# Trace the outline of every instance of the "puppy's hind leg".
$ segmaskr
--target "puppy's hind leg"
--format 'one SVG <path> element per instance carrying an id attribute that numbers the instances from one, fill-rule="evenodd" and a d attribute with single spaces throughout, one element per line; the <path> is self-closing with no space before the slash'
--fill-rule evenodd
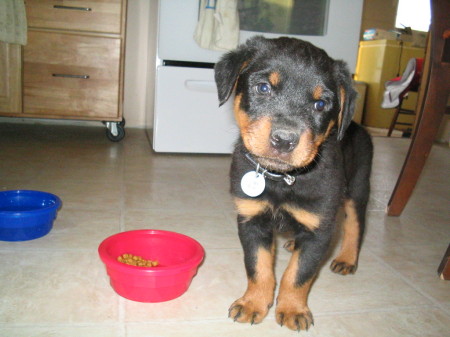
<path id="1" fill-rule="evenodd" d="M 347 199 L 344 204 L 344 206 L 346 217 L 344 221 L 343 228 L 344 235 L 340 252 L 336 258 L 332 262 L 330 267 L 333 272 L 343 275 L 354 274 L 357 268 L 360 248 L 365 225 L 365 205 L 358 205 L 353 199 Z"/>
<path id="2" fill-rule="evenodd" d="M 373 151 L 373 146 L 370 137 L 364 129 L 360 128 L 356 124 L 352 124 L 349 128 L 346 137 L 343 141 L 344 157 L 344 163 L 347 185 L 344 206 L 346 217 L 343 226 L 344 235 L 340 253 L 333 261 L 330 267 L 333 272 L 343 275 L 354 274 L 357 268 L 360 250 L 362 244 L 365 228 L 366 211 L 370 193 L 370 179 Z"/>

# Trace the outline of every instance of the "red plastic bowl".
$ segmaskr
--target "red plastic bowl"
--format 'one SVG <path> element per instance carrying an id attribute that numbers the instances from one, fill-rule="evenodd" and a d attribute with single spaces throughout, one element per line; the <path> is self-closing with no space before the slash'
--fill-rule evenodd
<path id="1" fill-rule="evenodd" d="M 174 299 L 185 293 L 197 271 L 198 267 L 204 258 L 204 249 L 197 241 L 187 236 L 174 232 L 158 230 L 135 230 L 116 234 L 104 240 L 98 248 L 99 255 L 105 266 L 110 279 L 110 284 L 119 295 L 131 300 L 141 302 L 162 302 Z M 140 256 L 148 260 L 158 261 L 159 265 L 155 267 L 137 267 L 118 262 L 116 258 L 125 253 Z"/>

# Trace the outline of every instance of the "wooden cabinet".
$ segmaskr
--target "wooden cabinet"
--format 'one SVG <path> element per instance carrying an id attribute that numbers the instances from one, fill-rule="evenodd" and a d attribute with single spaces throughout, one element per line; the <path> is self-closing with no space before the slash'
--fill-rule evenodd
<path id="1" fill-rule="evenodd" d="M 0 42 L 0 112 L 11 113 L 22 112 L 22 95 L 21 74 L 22 70 L 21 53 L 21 46 L 16 44 L 11 44 Z"/>
<path id="2" fill-rule="evenodd" d="M 123 129 L 118 133 L 117 128 L 123 128 L 123 114 L 122 110 L 125 34 L 126 0 L 81 0 L 77 1 L 55 0 L 26 0 L 26 6 L 28 25 L 28 43 L 23 48 L 21 65 L 23 75 L 21 91 L 23 106 L 13 109 L 4 109 L 0 100 L 0 116 L 94 120 L 105 121 L 112 133 L 111 138 L 123 136 Z"/>
<path id="3" fill-rule="evenodd" d="M 381 106 L 385 89 L 384 85 L 386 81 L 390 80 L 402 74 L 410 58 L 420 58 L 424 57 L 424 48 L 411 47 L 411 43 L 389 40 L 360 41 L 355 77 L 355 80 L 367 83 L 368 86 L 366 96 L 363 124 L 368 126 L 382 128 L 388 128 L 392 119 L 394 113 L 394 109 L 382 109 Z M 410 93 L 408 100 L 404 102 L 404 108 L 410 109 L 414 110 L 417 100 L 417 93 Z M 404 118 L 410 118 L 413 116 L 401 116 Z"/>
<path id="4" fill-rule="evenodd" d="M 53 29 L 104 33 L 121 34 L 123 30 L 124 1 L 120 0 L 90 0 L 71 1 L 63 0 L 26 0 L 27 18 L 29 27 L 45 28 Z"/>
<path id="5" fill-rule="evenodd" d="M 121 117 L 119 109 L 120 75 L 120 40 L 114 38 L 76 35 L 56 32 L 36 31 L 29 31 L 29 42 L 24 49 L 24 112 L 28 114 L 45 115 L 59 117 L 79 117 L 87 119 L 107 119 L 114 120 Z"/>

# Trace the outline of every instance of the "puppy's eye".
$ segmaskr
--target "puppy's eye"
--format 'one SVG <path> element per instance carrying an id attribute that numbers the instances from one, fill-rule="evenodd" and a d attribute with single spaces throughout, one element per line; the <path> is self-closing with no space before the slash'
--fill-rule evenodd
<path id="1" fill-rule="evenodd" d="M 320 112 L 324 110 L 326 106 L 326 102 L 322 100 L 316 100 L 314 104 L 314 108 L 315 110 Z"/>
<path id="2" fill-rule="evenodd" d="M 256 89 L 257 93 L 263 95 L 267 95 L 271 93 L 271 88 L 270 84 L 266 83 L 259 83 L 258 85 L 257 83 Z"/>

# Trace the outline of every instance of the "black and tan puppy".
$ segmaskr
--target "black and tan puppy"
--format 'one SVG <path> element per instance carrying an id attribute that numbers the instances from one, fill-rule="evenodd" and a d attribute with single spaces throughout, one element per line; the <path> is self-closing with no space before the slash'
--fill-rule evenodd
<path id="1" fill-rule="evenodd" d="M 224 104 L 235 91 L 234 112 L 240 134 L 233 156 L 231 170 L 231 189 L 238 213 L 239 235 L 244 252 L 248 284 L 246 293 L 232 304 L 229 311 L 230 317 L 239 322 L 259 323 L 264 319 L 273 303 L 276 284 L 274 273 L 275 232 L 290 232 L 294 236 L 285 246 L 293 254 L 281 280 L 276 308 L 276 321 L 294 330 L 308 329 L 314 320 L 307 304 L 307 297 L 334 232 L 337 211 L 342 204 L 345 208 L 344 237 L 340 253 L 331 264 L 332 271 L 345 275 L 356 271 L 365 222 L 365 212 L 369 194 L 369 180 L 372 156 L 372 144 L 369 135 L 352 120 L 356 95 L 345 63 L 331 59 L 324 51 L 305 41 L 289 38 L 269 39 L 254 37 L 222 58 L 215 66 L 215 76 L 220 104 Z"/>

